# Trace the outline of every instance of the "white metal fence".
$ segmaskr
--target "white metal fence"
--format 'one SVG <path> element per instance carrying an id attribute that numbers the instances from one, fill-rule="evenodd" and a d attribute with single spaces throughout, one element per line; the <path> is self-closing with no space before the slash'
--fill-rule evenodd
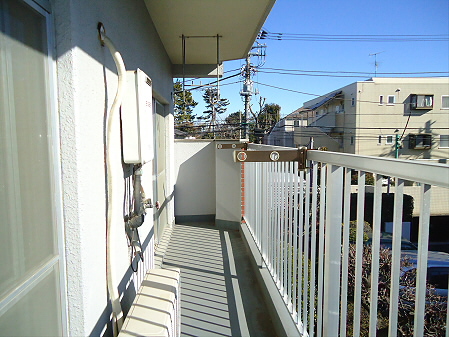
<path id="1" fill-rule="evenodd" d="M 434 185 L 449 189 L 449 166 L 445 165 L 353 155 L 320 151 L 309 151 L 307 155 L 311 167 L 305 171 L 298 171 L 298 162 L 244 163 L 244 218 L 264 261 L 288 309 L 296 323 L 300 334 L 306 336 L 376 336 L 381 329 L 385 335 L 394 336 L 411 333 L 415 336 L 436 335 L 449 336 L 448 330 L 444 332 L 444 327 L 448 325 L 447 298 L 440 301 L 438 321 L 430 322 L 426 286 L 430 213 L 430 196 Z M 404 185 L 410 181 L 421 184 L 416 286 L 413 290 L 413 300 L 403 298 L 404 286 L 399 283 L 404 274 L 401 255 Z M 382 212 L 382 184 L 386 182 L 384 176 L 391 177 L 390 193 L 394 195 L 392 249 L 387 253 L 381 248 Z M 370 173 L 374 173 L 373 213 L 370 234 L 369 257 L 365 256 L 367 247 L 364 231 L 366 186 L 365 181 Z M 351 177 L 354 173 L 357 186 L 356 207 L 351 211 L 357 215 L 352 233 L 350 229 L 351 197 Z M 429 332 L 429 326 L 443 325 L 443 331 Z M 387 258 L 390 262 L 386 282 L 384 267 Z M 411 308 L 408 312 L 404 312 L 406 304 Z"/>

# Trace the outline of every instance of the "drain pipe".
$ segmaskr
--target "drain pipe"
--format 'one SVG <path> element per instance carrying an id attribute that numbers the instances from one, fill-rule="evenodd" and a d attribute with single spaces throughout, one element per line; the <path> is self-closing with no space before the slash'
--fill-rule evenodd
<path id="1" fill-rule="evenodd" d="M 116 337 L 121 329 L 123 324 L 123 315 L 118 290 L 113 281 L 113 258 L 111 250 L 113 244 L 111 232 L 113 224 L 121 224 L 122 220 L 114 217 L 113 212 L 116 207 L 121 208 L 121 202 L 114 190 L 113 182 L 116 178 L 120 178 L 122 174 L 121 169 L 121 162 L 117 163 L 113 163 L 113 156 L 110 151 L 113 149 L 120 149 L 120 138 L 118 134 L 114 135 L 113 133 L 120 129 L 118 111 L 121 105 L 125 80 L 126 69 L 122 58 L 110 39 L 106 35 L 105 29 L 102 23 L 98 23 L 99 36 L 102 46 L 106 46 L 109 50 L 117 67 L 118 81 L 117 92 L 113 103 L 108 115 L 106 142 L 107 189 L 108 206 L 107 207 L 107 227 L 106 234 L 107 240 L 106 244 L 107 284 L 108 291 L 111 302 L 113 315 L 113 336 Z"/>

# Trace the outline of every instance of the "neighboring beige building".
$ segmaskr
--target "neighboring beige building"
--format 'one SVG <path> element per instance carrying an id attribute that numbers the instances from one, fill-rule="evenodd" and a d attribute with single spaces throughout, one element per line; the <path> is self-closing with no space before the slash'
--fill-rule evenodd
<path id="1" fill-rule="evenodd" d="M 308 145 L 312 136 L 314 148 L 325 147 L 329 150 L 365 155 L 388 157 L 398 157 L 404 159 L 437 159 L 441 162 L 445 162 L 449 157 L 449 77 L 442 78 L 372 78 L 368 80 L 356 82 L 305 103 L 303 107 L 307 126 L 296 127 L 294 135 L 294 146 Z M 396 136 L 400 147 L 396 155 L 395 151 Z"/>
<path id="2" fill-rule="evenodd" d="M 299 108 L 293 112 L 283 118 L 273 126 L 269 133 L 264 136 L 264 144 L 280 146 L 290 147 L 294 147 L 294 131 L 296 127 L 307 125 L 307 121 L 304 117 L 304 108 Z"/>

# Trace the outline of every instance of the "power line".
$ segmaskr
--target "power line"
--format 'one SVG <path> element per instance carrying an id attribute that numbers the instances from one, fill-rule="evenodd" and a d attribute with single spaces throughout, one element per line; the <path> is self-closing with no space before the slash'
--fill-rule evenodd
<path id="1" fill-rule="evenodd" d="M 255 81 L 253 82 L 263 86 L 271 87 L 277 89 L 296 93 L 318 97 L 324 96 L 323 97 L 324 100 L 327 96 L 316 94 L 304 92 L 299 91 L 291 89 L 275 86 Z M 378 101 L 357 100 L 357 102 L 366 103 L 376 104 L 379 105 L 379 101 Z M 389 103 L 388 105 L 394 106 L 395 105 L 406 105 L 411 103 L 399 103 L 395 102 L 397 103 Z M 334 98 L 337 100 L 345 102 L 351 102 L 352 100 L 353 99 L 348 99 Z M 440 113 L 435 112 L 432 114 L 438 114 Z M 444 112 L 443 112 L 441 114 L 448 114 Z M 392 115 L 390 114 L 385 114 L 388 115 Z M 307 109 L 306 107 L 303 108 Z"/>
<path id="2" fill-rule="evenodd" d="M 344 71 L 338 71 L 316 70 L 308 70 L 292 69 L 274 68 L 264 67 L 263 69 L 269 70 L 273 70 L 285 72 L 290 72 L 313 73 L 317 73 L 340 74 L 353 74 L 368 75 L 368 76 L 373 73 L 367 72 Z M 383 73 L 379 72 L 376 74 L 381 75 L 413 75 L 436 74 L 449 74 L 448 70 L 444 72 L 389 72 L 385 72 Z"/>
<path id="3" fill-rule="evenodd" d="M 270 71 L 260 70 L 259 68 L 258 72 L 263 73 L 275 74 L 284 75 L 301 76 L 322 77 L 326 77 L 349 78 L 364 78 L 372 76 L 372 73 L 360 73 L 360 75 L 338 75 L 330 73 L 326 74 L 321 74 L 305 72 L 301 73 L 297 71 Z M 444 74 L 446 75 L 436 76 L 431 76 L 434 77 L 447 77 L 449 74 L 449 72 L 436 72 L 432 73 L 420 73 L 421 75 L 428 74 Z M 407 73 L 396 73 L 396 75 L 404 75 Z M 411 75 L 417 75 L 417 73 L 408 73 Z M 377 73 L 378 76 L 381 73 Z M 424 77 L 426 76 L 422 76 L 420 77 Z"/>
<path id="4" fill-rule="evenodd" d="M 218 80 L 217 80 L 201 85 L 199 85 L 193 88 L 187 89 L 185 91 L 190 91 L 200 89 L 204 87 L 209 86 L 218 82 Z M 236 73 L 236 74 L 220 79 L 220 81 L 223 81 L 240 75 L 240 73 Z M 176 93 L 182 93 L 183 91 L 181 91 L 183 90 L 175 92 Z"/>
<path id="5" fill-rule="evenodd" d="M 305 34 L 283 33 L 272 33 L 262 29 L 257 38 L 261 40 L 296 41 L 325 42 L 436 42 L 449 41 L 449 34 L 417 35 L 361 35 L 353 34 L 349 35 L 337 34 Z"/>

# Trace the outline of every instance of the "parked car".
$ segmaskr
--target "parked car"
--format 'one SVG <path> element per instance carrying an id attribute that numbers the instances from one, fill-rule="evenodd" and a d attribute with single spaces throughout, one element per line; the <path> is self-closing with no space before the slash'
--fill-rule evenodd
<path id="1" fill-rule="evenodd" d="M 427 282 L 435 287 L 435 291 L 438 295 L 446 297 L 448 296 L 448 289 L 449 261 L 449 254 L 444 252 L 428 251 L 427 268 Z M 410 262 L 411 266 L 405 268 L 404 275 L 407 274 L 415 275 L 417 266 L 418 255 L 418 251 L 405 251 L 407 252 L 402 252 L 402 256 Z"/>
<path id="2" fill-rule="evenodd" d="M 392 234 L 384 232 L 381 233 L 380 244 L 381 248 L 385 248 L 392 249 L 393 242 L 393 238 Z M 401 251 L 413 251 L 418 250 L 418 248 L 415 244 L 410 241 L 406 239 L 402 238 L 401 241 Z M 367 244 L 371 244 L 372 242 L 372 238 L 369 238 L 366 243 Z"/>

